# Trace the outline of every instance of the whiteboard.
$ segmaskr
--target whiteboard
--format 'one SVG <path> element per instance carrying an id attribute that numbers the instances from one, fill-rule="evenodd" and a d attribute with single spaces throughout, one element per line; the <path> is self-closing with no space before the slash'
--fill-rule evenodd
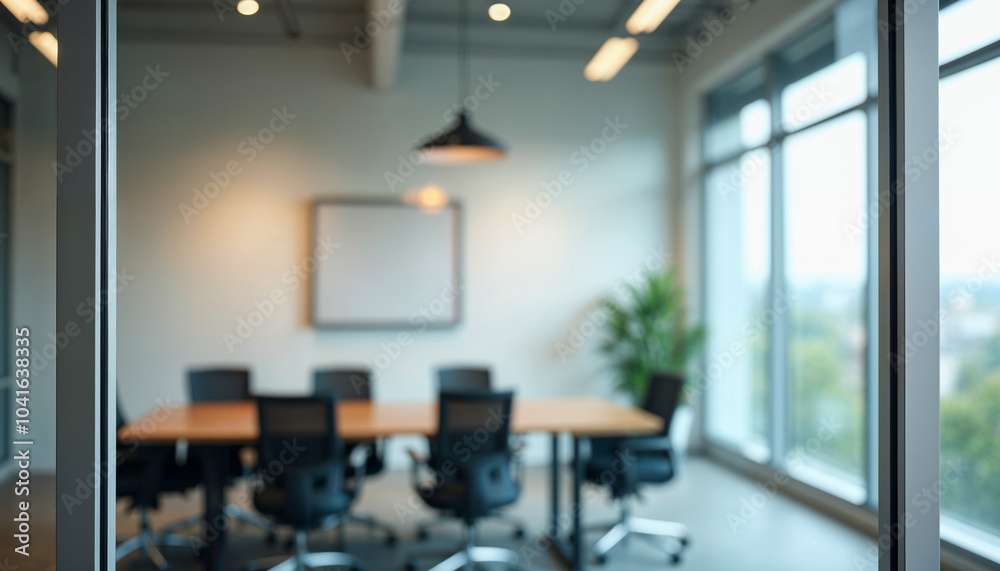
<path id="1" fill-rule="evenodd" d="M 436 212 L 426 212 L 417 207 L 394 201 L 362 200 L 326 200 L 314 203 L 313 246 L 317 261 L 313 276 L 312 315 L 314 325 L 324 327 L 394 327 L 417 328 L 450 326 L 458 323 L 461 293 L 459 281 L 459 236 L 460 208 L 454 203 Z"/>

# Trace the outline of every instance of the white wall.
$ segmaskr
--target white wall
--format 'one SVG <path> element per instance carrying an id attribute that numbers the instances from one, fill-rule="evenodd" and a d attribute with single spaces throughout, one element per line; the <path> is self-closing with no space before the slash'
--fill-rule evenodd
<path id="1" fill-rule="evenodd" d="M 393 196 L 384 173 L 394 172 L 418 139 L 439 128 L 456 94 L 453 56 L 405 55 L 396 90 L 376 93 L 365 86 L 365 61 L 347 65 L 336 50 L 316 47 L 199 47 L 135 43 L 119 49 L 119 91 L 140 85 L 149 65 L 169 74 L 119 125 L 119 263 L 127 283 L 119 297 L 119 390 L 126 413 L 134 418 L 160 401 L 181 402 L 186 398 L 184 370 L 195 365 L 246 364 L 253 368 L 255 390 L 266 393 L 307 392 L 314 366 L 375 362 L 401 331 L 318 331 L 308 324 L 308 288 L 291 290 L 281 276 L 308 256 L 310 202 L 315 198 L 341 195 Z M 377 374 L 376 397 L 386 400 L 427 400 L 433 397 L 432 370 L 440 364 L 465 362 L 493 364 L 497 385 L 516 388 L 519 396 L 611 394 L 610 375 L 595 350 L 595 337 L 563 362 L 555 346 L 569 342 L 598 298 L 670 250 L 669 197 L 674 75 L 665 65 L 631 64 L 610 84 L 588 83 L 582 76 L 583 61 L 474 58 L 474 74 L 499 83 L 475 112 L 476 123 L 510 145 L 510 156 L 495 164 L 461 167 L 418 166 L 394 194 L 434 181 L 464 204 L 463 322 L 454 329 L 413 333 L 414 341 Z M 229 350 L 222 337 L 277 287 L 289 297 L 244 344 Z M 186 222 L 179 206 L 192 203 L 194 188 L 204 188 L 232 160 L 241 171 L 203 210 Z M 243 140 L 269 125 L 275 108 L 296 116 L 252 162 L 240 151 Z M 530 224 L 517 228 L 513 215 L 530 216 L 526 209 L 564 169 L 575 179 Z M 617 118 L 628 127 L 593 160 L 580 161 L 579 147 L 590 144 Z"/>

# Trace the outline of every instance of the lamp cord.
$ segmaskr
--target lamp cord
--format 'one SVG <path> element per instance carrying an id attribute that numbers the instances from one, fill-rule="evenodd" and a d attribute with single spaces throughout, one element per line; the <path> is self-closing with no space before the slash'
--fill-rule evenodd
<path id="1" fill-rule="evenodd" d="M 459 0 L 460 5 L 459 16 L 459 43 L 458 76 L 459 82 L 458 91 L 459 105 L 460 109 L 464 111 L 464 104 L 469 94 L 469 89 L 471 78 L 470 45 L 470 33 L 468 0 Z"/>

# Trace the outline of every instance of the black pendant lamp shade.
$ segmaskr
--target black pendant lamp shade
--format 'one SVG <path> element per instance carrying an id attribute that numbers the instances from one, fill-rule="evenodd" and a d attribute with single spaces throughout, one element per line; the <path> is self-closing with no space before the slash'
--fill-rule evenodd
<path id="1" fill-rule="evenodd" d="M 439 136 L 428 140 L 419 147 L 427 162 L 442 165 L 465 164 L 493 161 L 503 158 L 506 153 L 506 147 L 494 139 L 474 129 L 470 124 L 470 115 L 463 109 L 458 115 L 456 123 L 447 131 Z"/>
<path id="2" fill-rule="evenodd" d="M 418 149 L 428 163 L 444 165 L 467 164 L 493 161 L 503 158 L 506 153 L 506 147 L 496 140 L 474 129 L 470 124 L 470 115 L 463 105 L 455 124 L 441 135 L 430 138 L 420 145 Z M 458 65 L 459 93 L 459 106 L 469 98 L 468 88 L 470 84 L 469 47 L 469 33 L 468 0 L 460 0 L 459 29 L 460 36 Z"/>

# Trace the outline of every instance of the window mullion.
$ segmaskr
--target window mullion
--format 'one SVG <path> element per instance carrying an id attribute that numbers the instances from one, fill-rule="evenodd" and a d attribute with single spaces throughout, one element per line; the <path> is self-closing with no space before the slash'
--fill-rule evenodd
<path id="1" fill-rule="evenodd" d="M 785 288 L 785 244 L 783 164 L 782 144 L 773 137 L 781 131 L 782 106 L 776 92 L 775 65 L 770 57 L 767 63 L 767 96 L 771 106 L 772 129 L 770 190 L 771 200 L 771 250 L 772 254 L 770 291 L 771 307 L 774 317 L 771 330 L 770 391 L 770 403 L 772 463 L 777 466 L 784 467 L 788 444 L 788 427 L 787 342 L 788 338 L 787 331 L 788 318 L 786 304 L 777 304 Z"/>

